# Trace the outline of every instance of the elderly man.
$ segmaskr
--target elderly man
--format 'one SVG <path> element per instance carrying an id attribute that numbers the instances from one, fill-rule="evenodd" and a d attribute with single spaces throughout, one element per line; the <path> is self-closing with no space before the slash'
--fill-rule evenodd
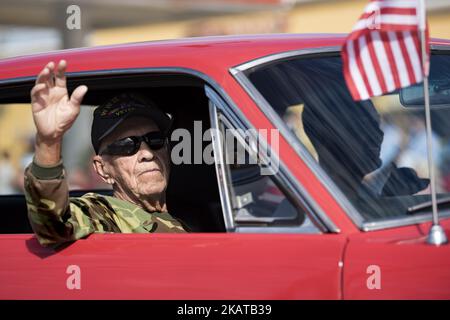
<path id="1" fill-rule="evenodd" d="M 146 233 L 151 232 L 186 232 L 180 223 L 167 212 L 165 193 L 168 183 L 169 169 L 169 157 L 167 135 L 170 128 L 171 119 L 144 97 L 133 93 L 122 93 L 110 99 L 95 110 L 91 133 L 92 143 L 96 154 L 93 159 L 93 166 L 101 178 L 113 188 L 113 197 L 90 193 L 78 198 L 69 198 L 67 182 L 61 156 L 61 148 L 63 135 L 72 125 L 79 113 L 81 101 L 88 90 L 86 86 L 78 86 L 69 98 L 65 79 L 66 62 L 62 59 L 56 67 L 52 61 L 40 72 L 31 93 L 32 112 L 36 130 L 35 156 L 32 163 L 25 169 L 25 189 L 30 223 L 40 243 L 44 246 L 57 247 L 62 244 L 82 238 L 94 232 Z"/>

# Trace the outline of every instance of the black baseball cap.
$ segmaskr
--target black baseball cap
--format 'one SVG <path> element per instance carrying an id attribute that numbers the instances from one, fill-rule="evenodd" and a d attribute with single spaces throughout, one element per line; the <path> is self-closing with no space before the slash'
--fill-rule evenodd
<path id="1" fill-rule="evenodd" d="M 163 133 L 167 135 L 170 129 L 172 122 L 172 118 L 170 114 L 165 113 L 156 106 L 156 104 L 147 97 L 141 94 L 134 92 L 126 92 L 113 96 L 94 110 L 91 134 L 91 141 L 96 154 L 98 154 L 101 141 L 115 129 L 120 124 L 128 118 L 134 116 L 147 117 L 152 119 Z"/>

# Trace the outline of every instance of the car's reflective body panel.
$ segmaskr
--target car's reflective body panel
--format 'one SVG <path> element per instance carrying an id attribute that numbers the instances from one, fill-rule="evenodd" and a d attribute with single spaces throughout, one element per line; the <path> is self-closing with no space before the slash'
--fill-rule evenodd
<path id="1" fill-rule="evenodd" d="M 275 236 L 242 234 L 189 234 L 181 236 L 165 234 L 155 234 L 150 236 L 146 235 L 97 235 L 78 241 L 58 254 L 49 254 L 49 250 L 43 248 L 30 236 L 6 236 L 2 239 L 0 251 L 7 259 L 2 259 L 0 275 L 2 281 L 1 298 L 46 299 L 97 298 L 116 299 L 282 299 L 289 298 L 298 299 L 322 297 L 326 299 L 340 299 L 341 278 L 338 265 L 345 242 L 344 236 L 336 235 L 326 238 L 319 235 L 309 236 L 288 234 Z M 79 265 L 81 273 L 81 290 L 68 290 L 66 286 L 68 265 Z M 297 245 L 308 242 L 306 246 Z"/>

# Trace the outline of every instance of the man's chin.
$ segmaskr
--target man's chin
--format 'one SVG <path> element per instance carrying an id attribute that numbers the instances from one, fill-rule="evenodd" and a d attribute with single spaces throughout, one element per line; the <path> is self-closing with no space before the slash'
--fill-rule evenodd
<path id="1" fill-rule="evenodd" d="M 141 198 L 151 198 L 153 199 L 158 197 L 165 192 L 165 186 L 159 186 L 151 185 L 153 186 L 149 186 L 146 188 L 139 188 L 139 193 Z"/>

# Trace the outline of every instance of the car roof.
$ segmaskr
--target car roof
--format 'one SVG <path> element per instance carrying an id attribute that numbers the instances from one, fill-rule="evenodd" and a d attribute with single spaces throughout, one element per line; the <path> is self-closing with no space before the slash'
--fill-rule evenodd
<path id="1" fill-rule="evenodd" d="M 68 72 L 78 72 L 100 70 L 159 67 L 174 67 L 187 68 L 210 74 L 227 72 L 229 68 L 257 58 L 285 51 L 336 46 L 342 45 L 347 34 L 266 34 L 262 35 L 243 35 L 202 37 L 132 43 L 61 50 L 16 57 L 0 60 L 0 80 L 15 78 L 35 77 L 47 62 L 62 59 L 66 59 L 68 63 Z M 431 44 L 444 45 L 450 45 L 450 40 L 433 39 Z"/>

